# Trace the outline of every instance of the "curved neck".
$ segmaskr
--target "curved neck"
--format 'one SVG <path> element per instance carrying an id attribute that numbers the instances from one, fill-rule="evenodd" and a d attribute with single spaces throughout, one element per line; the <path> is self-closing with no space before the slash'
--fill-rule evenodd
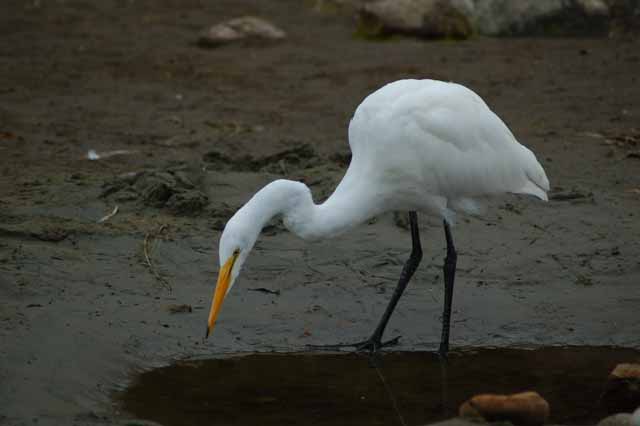
<path id="1" fill-rule="evenodd" d="M 305 239 L 315 239 L 332 237 L 338 235 L 363 223 L 383 211 L 384 204 L 376 200 L 375 194 L 371 193 L 370 187 L 357 182 L 350 182 L 347 178 L 343 180 L 333 193 L 323 204 L 313 205 L 311 214 L 307 214 L 307 209 L 302 209 L 303 214 L 301 220 L 293 226 L 287 224 L 291 217 L 298 217 L 295 209 L 284 216 L 285 224 L 290 230 Z"/>
<path id="2" fill-rule="evenodd" d="M 382 211 L 381 207 L 382 203 L 365 186 L 346 176 L 332 195 L 322 204 L 316 206 L 308 187 L 302 183 L 286 180 L 278 180 L 269 184 L 256 193 L 234 216 L 230 221 L 241 220 L 247 226 L 254 228 L 256 237 L 269 220 L 278 215 L 282 215 L 285 226 L 292 232 L 305 239 L 316 239 L 329 237 L 337 235 L 362 223 Z"/>

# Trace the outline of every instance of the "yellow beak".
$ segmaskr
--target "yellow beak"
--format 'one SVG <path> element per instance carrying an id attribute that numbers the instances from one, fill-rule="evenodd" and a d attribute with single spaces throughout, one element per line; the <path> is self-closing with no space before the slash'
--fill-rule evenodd
<path id="1" fill-rule="evenodd" d="M 240 252 L 236 251 L 232 255 L 225 263 L 220 270 L 213 298 L 207 326 L 206 337 L 208 337 L 213 328 L 229 286 L 231 278 L 231 272 L 234 264 Z"/>

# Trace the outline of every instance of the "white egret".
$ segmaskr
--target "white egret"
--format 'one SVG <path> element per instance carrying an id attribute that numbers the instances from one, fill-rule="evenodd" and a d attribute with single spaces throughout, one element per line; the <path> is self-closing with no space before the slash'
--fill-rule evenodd
<path id="1" fill-rule="evenodd" d="M 422 257 L 416 211 L 437 216 L 443 220 L 447 247 L 444 268 L 445 297 L 439 353 L 445 358 L 448 351 L 450 318 L 457 256 L 451 233 L 455 212 L 477 213 L 479 209 L 477 198 L 504 193 L 529 194 L 546 201 L 549 184 L 546 174 L 533 153 L 517 141 L 510 130 L 477 94 L 462 85 L 432 80 L 401 80 L 386 85 L 368 96 L 356 109 L 348 130 L 352 158 L 345 175 L 331 196 L 323 204 L 315 204 L 309 189 L 304 183 L 286 180 L 276 180 L 258 191 L 227 223 L 220 239 L 219 250 L 220 271 L 208 320 L 207 335 L 211 332 L 224 299 L 233 285 L 264 225 L 275 216 L 282 216 L 285 227 L 302 238 L 311 240 L 336 236 L 386 211 L 408 211 L 412 238 L 412 251 L 402 270 L 397 287 L 378 325 L 368 340 L 351 346 L 375 352 L 391 342 L 382 343 L 382 337 L 389 318 Z"/>

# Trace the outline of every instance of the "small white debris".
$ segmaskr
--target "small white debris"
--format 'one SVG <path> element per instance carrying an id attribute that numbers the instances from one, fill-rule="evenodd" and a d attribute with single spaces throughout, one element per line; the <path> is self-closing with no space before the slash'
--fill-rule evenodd
<path id="1" fill-rule="evenodd" d="M 87 159 L 93 161 L 108 158 L 113 156 L 133 154 L 137 151 L 125 150 L 117 150 L 107 151 L 102 153 L 98 153 L 95 149 L 90 149 L 87 153 Z"/>
<path id="2" fill-rule="evenodd" d="M 96 160 L 100 159 L 100 157 L 95 150 L 91 149 L 92 150 L 89 150 L 87 154 L 87 158 L 90 160 Z"/>

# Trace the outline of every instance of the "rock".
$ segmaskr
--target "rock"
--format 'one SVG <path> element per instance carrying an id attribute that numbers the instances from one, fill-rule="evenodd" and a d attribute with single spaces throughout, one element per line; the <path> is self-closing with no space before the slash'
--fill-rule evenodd
<path id="1" fill-rule="evenodd" d="M 610 378 L 624 378 L 636 380 L 640 380 L 640 364 L 630 363 L 622 363 L 618 364 L 610 374 Z"/>
<path id="2" fill-rule="evenodd" d="M 546 400 L 541 397 L 538 393 L 530 391 L 511 395 L 483 394 L 474 396 L 460 406 L 459 413 L 461 417 L 472 419 L 483 419 L 490 422 L 499 421 L 509 421 L 515 425 L 535 426 L 544 424 L 548 418 L 550 408 Z"/>
<path id="3" fill-rule="evenodd" d="M 470 37 L 473 32 L 472 18 L 475 6 L 471 0 L 378 0 L 364 5 L 358 11 L 358 22 L 359 32 L 368 37 L 383 36 L 396 33 L 428 38 L 458 38 L 462 39 Z"/>
<path id="4" fill-rule="evenodd" d="M 633 426 L 631 421 L 632 415 L 628 413 L 618 413 L 605 418 L 599 422 L 597 426 Z"/>
<path id="5" fill-rule="evenodd" d="M 609 376 L 603 394 L 602 403 L 609 413 L 630 412 L 640 406 L 640 364 L 618 364 Z"/>
<path id="6" fill-rule="evenodd" d="M 625 10 L 624 14 L 618 11 L 617 16 L 633 16 L 636 6 L 626 5 L 638 0 L 445 0 L 376 0 L 362 4 L 358 11 L 358 31 L 365 36 L 374 37 L 398 33 L 430 38 L 466 38 L 475 33 L 498 36 L 513 35 L 546 35 L 589 36 L 609 34 L 613 11 Z M 640 18 L 640 6 L 636 7 Z M 625 2 L 625 8 L 618 5 Z"/>
<path id="7" fill-rule="evenodd" d="M 631 420 L 632 426 L 640 426 L 640 407 L 638 407 L 633 414 Z"/>
<path id="8" fill-rule="evenodd" d="M 517 1 L 509 0 L 476 0 L 475 7 L 475 25 L 478 32 L 487 35 L 604 35 L 608 34 L 609 14 L 609 6 L 602 0 L 521 0 Z"/>
<path id="9" fill-rule="evenodd" d="M 217 47 L 226 44 L 239 41 L 276 41 L 284 39 L 287 36 L 285 32 L 271 23 L 263 19 L 253 16 L 244 16 L 217 24 L 203 31 L 200 35 L 198 41 L 199 45 L 205 47 Z"/>

